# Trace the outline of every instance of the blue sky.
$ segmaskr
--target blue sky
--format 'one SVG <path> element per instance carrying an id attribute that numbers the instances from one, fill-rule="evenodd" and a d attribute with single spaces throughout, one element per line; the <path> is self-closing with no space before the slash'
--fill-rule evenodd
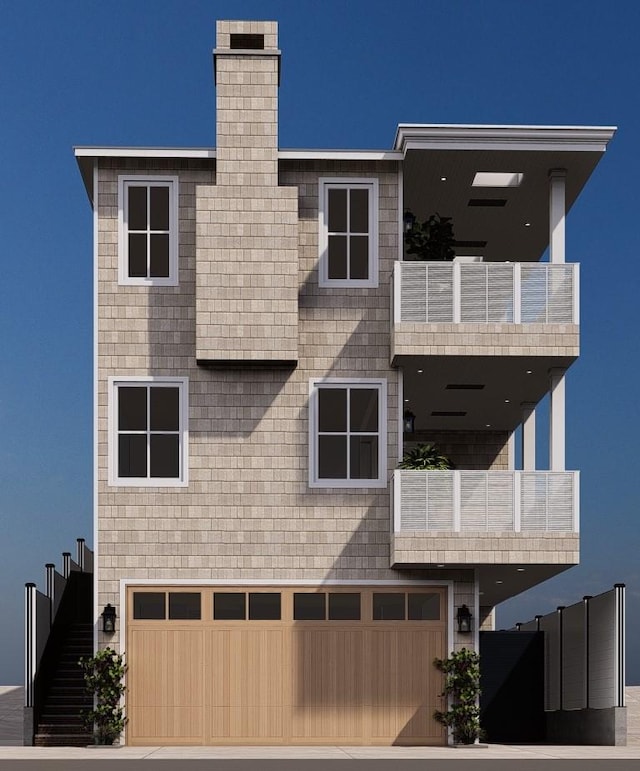
<path id="1" fill-rule="evenodd" d="M 45 561 L 59 561 L 61 552 L 73 549 L 77 535 L 92 539 L 91 429 L 92 425 L 92 345 L 91 212 L 72 152 L 72 145 L 211 146 L 215 143 L 211 52 L 216 18 L 271 18 L 279 21 L 283 58 L 280 97 L 280 143 L 281 147 L 389 148 L 398 122 L 619 125 L 619 131 L 568 219 L 567 259 L 581 262 L 582 355 L 568 375 L 567 467 L 582 470 L 582 565 L 505 605 L 498 615 L 501 627 L 626 582 L 628 595 L 628 681 L 640 684 L 640 601 L 638 445 L 640 418 L 636 393 L 640 369 L 640 346 L 636 323 L 640 269 L 636 182 L 640 174 L 640 154 L 632 143 L 640 137 L 640 103 L 638 95 L 640 4 L 628 0 L 606 5 L 588 0 L 471 0 L 379 2 L 373 0 L 275 1 L 148 0 L 144 2 L 79 0 L 0 1 L 0 134 L 3 159 L 0 186 L 1 266 L 0 305 L 0 685 L 22 680 L 23 582 L 43 582 Z"/>

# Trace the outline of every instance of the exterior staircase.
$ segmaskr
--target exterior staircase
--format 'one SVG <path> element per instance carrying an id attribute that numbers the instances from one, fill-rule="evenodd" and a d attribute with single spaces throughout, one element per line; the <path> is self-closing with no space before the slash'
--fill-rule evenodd
<path id="1" fill-rule="evenodd" d="M 27 618 L 32 607 L 36 619 L 31 625 L 30 645 L 26 645 L 28 658 L 35 650 L 35 664 L 32 669 L 31 687 L 25 702 L 25 743 L 40 746 L 85 746 L 93 743 L 92 731 L 85 728 L 82 714 L 93 707 L 93 696 L 85 690 L 83 671 L 78 662 L 81 657 L 91 657 L 93 653 L 93 584 L 92 555 L 79 538 L 79 560 L 75 563 L 66 552 L 63 574 L 56 574 L 53 564 L 47 565 L 47 594 L 38 596 L 34 584 L 27 584 L 27 593 L 33 595 L 34 601 L 27 606 Z"/>
<path id="2" fill-rule="evenodd" d="M 91 622 L 76 621 L 70 625 L 60 647 L 57 662 L 54 664 L 48 685 L 43 695 L 43 703 L 37 723 L 34 741 L 35 746 L 85 746 L 93 743 L 92 733 L 85 728 L 82 719 L 82 712 L 93 707 L 93 697 L 85 689 L 82 669 L 78 664 L 79 657 L 90 657 L 93 653 L 93 627 Z"/>

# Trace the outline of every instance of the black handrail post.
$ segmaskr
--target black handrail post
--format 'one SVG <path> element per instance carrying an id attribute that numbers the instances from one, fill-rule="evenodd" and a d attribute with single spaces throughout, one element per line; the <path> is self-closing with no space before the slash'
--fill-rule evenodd
<path id="1" fill-rule="evenodd" d="M 80 572 L 84 572 L 85 566 L 84 552 L 85 540 L 84 538 L 77 538 L 77 562 L 80 568 Z"/>
<path id="2" fill-rule="evenodd" d="M 46 571 L 45 593 L 49 600 L 50 611 L 49 616 L 49 626 L 53 625 L 53 617 L 55 586 L 55 563 L 46 563 L 45 567 Z"/>
<path id="3" fill-rule="evenodd" d="M 71 552 L 62 552 L 63 562 L 63 577 L 68 580 L 71 570 Z"/>

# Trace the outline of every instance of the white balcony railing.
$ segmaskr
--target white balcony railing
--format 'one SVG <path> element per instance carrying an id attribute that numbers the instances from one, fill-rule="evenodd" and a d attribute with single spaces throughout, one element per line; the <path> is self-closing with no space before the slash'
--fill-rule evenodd
<path id="1" fill-rule="evenodd" d="M 468 470 L 440 471 L 414 471 L 396 470 L 394 474 L 393 511 L 394 533 L 406 531 L 484 532 L 510 531 L 515 532 L 579 532 L 579 471 L 474 471 Z"/>
<path id="2" fill-rule="evenodd" d="M 558 324 L 579 323 L 579 266 L 575 264 L 524 263 L 399 262 L 394 265 L 394 323 L 507 323 L 518 324 L 537 323 Z"/>

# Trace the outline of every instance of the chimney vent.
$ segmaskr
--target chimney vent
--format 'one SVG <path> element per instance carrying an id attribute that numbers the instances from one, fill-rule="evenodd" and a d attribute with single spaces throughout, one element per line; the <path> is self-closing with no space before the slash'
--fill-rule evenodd
<path id="1" fill-rule="evenodd" d="M 264 34 L 230 33 L 230 49 L 251 50 L 264 50 Z"/>

